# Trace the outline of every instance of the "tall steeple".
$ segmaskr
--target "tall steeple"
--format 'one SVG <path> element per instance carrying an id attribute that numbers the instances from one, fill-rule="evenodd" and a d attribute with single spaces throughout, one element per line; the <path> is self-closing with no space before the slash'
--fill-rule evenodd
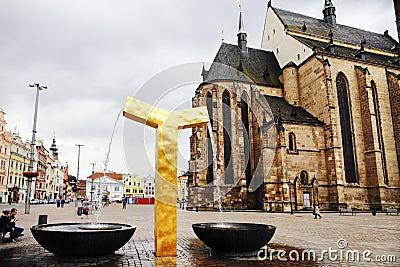
<path id="1" fill-rule="evenodd" d="M 247 34 L 244 30 L 244 27 L 242 15 L 241 5 L 239 5 L 240 9 L 239 24 L 239 28 L 237 36 L 238 38 L 238 45 L 239 49 L 243 52 L 247 52 Z"/>
<path id="2" fill-rule="evenodd" d="M 324 21 L 333 27 L 336 27 L 336 19 L 335 8 L 331 0 L 325 0 L 325 3 L 323 11 L 324 19 Z"/>
<path id="3" fill-rule="evenodd" d="M 58 148 L 56 146 L 56 141 L 54 136 L 53 141 L 53 142 L 50 148 L 50 149 L 52 152 L 54 160 L 58 160 Z"/>

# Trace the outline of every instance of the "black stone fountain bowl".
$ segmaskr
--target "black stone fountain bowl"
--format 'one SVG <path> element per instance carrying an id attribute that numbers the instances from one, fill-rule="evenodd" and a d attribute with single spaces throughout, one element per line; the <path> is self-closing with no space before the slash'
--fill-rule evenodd
<path id="1" fill-rule="evenodd" d="M 112 254 L 128 242 L 133 235 L 137 227 L 126 224 L 112 223 L 105 223 L 69 223 L 47 224 L 32 226 L 30 229 L 36 241 L 47 250 L 59 257 L 91 257 L 102 256 Z"/>
<path id="2" fill-rule="evenodd" d="M 252 256 L 256 255 L 260 248 L 267 244 L 271 239 L 275 233 L 276 227 L 271 225 L 248 223 L 222 222 L 216 223 L 198 223 L 192 225 L 193 230 L 199 239 L 206 245 L 214 251 L 225 256 Z"/>

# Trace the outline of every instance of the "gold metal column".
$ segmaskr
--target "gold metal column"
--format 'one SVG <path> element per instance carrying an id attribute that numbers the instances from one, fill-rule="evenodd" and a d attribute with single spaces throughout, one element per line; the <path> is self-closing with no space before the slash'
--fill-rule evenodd
<path id="1" fill-rule="evenodd" d="M 175 111 L 171 112 L 148 105 L 148 104 L 128 96 L 122 114 L 127 118 L 157 129 L 156 173 L 155 180 L 156 191 L 154 207 L 154 221 L 155 255 L 158 257 L 167 257 L 176 256 L 176 225 L 177 173 L 178 133 L 179 129 L 190 128 L 203 125 L 209 122 L 208 112 L 206 107 L 201 107 Z"/>

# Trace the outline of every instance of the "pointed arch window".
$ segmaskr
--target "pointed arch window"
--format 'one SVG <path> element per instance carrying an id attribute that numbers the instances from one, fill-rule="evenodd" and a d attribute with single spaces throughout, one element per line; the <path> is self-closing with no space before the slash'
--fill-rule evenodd
<path id="1" fill-rule="evenodd" d="M 292 153 L 296 153 L 297 151 L 296 141 L 296 137 L 294 133 L 292 132 L 290 133 L 289 134 L 289 152 Z"/>
<path id="2" fill-rule="evenodd" d="M 388 181 L 387 170 L 385 152 L 382 133 L 381 122 L 381 118 L 380 114 L 379 103 L 376 85 L 374 81 L 371 81 L 372 98 L 373 100 L 375 118 L 376 122 L 379 150 L 381 151 L 382 169 L 383 169 L 384 181 L 385 184 L 388 185 Z"/>
<path id="3" fill-rule="evenodd" d="M 244 129 L 243 130 L 244 153 L 245 163 L 246 161 L 245 175 L 246 179 L 246 183 L 247 187 L 250 184 L 252 176 L 251 175 L 250 151 L 249 123 L 249 116 L 248 99 L 247 95 L 244 91 L 241 97 L 241 118 Z"/>
<path id="4" fill-rule="evenodd" d="M 209 131 L 207 127 L 207 159 L 208 157 L 207 164 L 208 162 L 207 172 L 206 176 L 207 184 L 212 183 L 214 180 L 214 173 L 213 154 L 210 132 Z M 209 92 L 207 92 L 206 99 L 206 104 L 210 120 L 211 125 L 213 125 L 213 119 L 212 100 L 212 94 Z"/>
<path id="5" fill-rule="evenodd" d="M 307 171 L 303 170 L 302 170 L 300 174 L 300 183 L 303 185 L 305 185 L 309 183 L 308 179 L 308 175 Z"/>
<path id="6" fill-rule="evenodd" d="M 336 79 L 336 85 L 337 89 L 339 110 L 340 120 L 342 139 L 342 148 L 344 159 L 345 178 L 347 183 L 357 183 L 356 172 L 354 156 L 354 149 L 352 129 L 351 121 L 349 96 L 348 83 L 346 78 L 343 73 L 339 73 Z"/>
<path id="7" fill-rule="evenodd" d="M 231 156 L 232 151 L 231 146 L 231 138 L 232 134 L 231 127 L 231 117 L 230 100 L 230 96 L 229 91 L 225 90 L 222 96 L 222 100 L 223 106 L 222 104 L 223 122 L 223 132 L 224 154 L 224 164 L 225 170 L 224 174 L 225 180 L 225 184 L 232 184 L 234 179 L 233 178 L 233 170 Z"/>

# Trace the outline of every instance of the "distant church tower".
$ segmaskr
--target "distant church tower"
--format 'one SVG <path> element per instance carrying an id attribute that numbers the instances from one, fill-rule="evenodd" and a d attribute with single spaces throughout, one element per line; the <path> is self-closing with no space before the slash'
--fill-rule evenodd
<path id="1" fill-rule="evenodd" d="M 336 18 L 335 9 L 334 5 L 333 5 L 331 0 L 325 0 L 325 5 L 323 10 L 324 20 L 327 23 L 333 27 L 336 27 Z"/>
<path id="2" fill-rule="evenodd" d="M 53 158 L 54 160 L 58 160 L 58 149 L 56 145 L 56 141 L 54 136 L 53 141 L 53 142 L 50 149 L 52 152 Z"/>
<path id="3" fill-rule="evenodd" d="M 238 46 L 242 52 L 247 52 L 247 34 L 244 29 L 243 19 L 242 16 L 242 12 L 240 8 L 239 24 L 239 28 L 237 36 L 238 38 Z"/>

